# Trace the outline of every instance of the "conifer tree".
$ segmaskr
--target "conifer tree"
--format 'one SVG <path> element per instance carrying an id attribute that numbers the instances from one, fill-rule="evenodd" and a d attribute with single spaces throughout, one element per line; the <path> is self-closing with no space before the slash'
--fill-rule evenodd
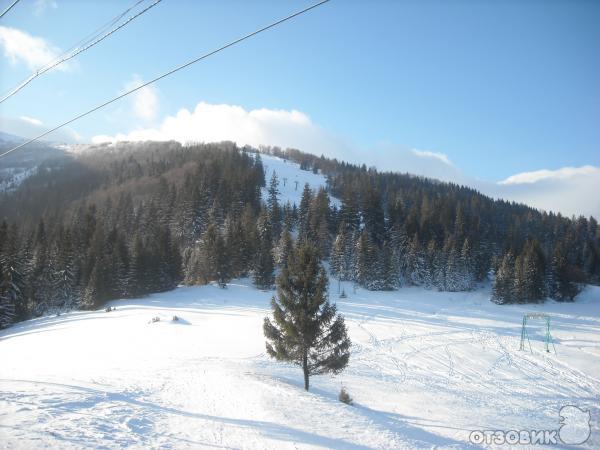
<path id="1" fill-rule="evenodd" d="M 426 277 L 426 263 L 421 244 L 417 235 L 414 235 L 410 243 L 407 259 L 407 278 L 410 283 L 414 285 L 422 285 Z"/>
<path id="2" fill-rule="evenodd" d="M 340 212 L 340 220 L 345 223 L 348 228 L 352 231 L 358 231 L 360 224 L 360 213 L 358 203 L 358 196 L 348 188 L 344 190 L 342 197 L 342 204 Z"/>
<path id="3" fill-rule="evenodd" d="M 346 238 L 346 234 L 343 229 L 345 224 L 342 224 L 340 231 L 337 236 L 334 242 L 331 254 L 330 261 L 330 265 L 331 271 L 339 280 L 345 279 L 345 262 L 346 244 L 347 246 Z"/>
<path id="4" fill-rule="evenodd" d="M 5 278 L 5 271 L 4 266 L 2 261 L 0 259 L 0 329 L 7 327 L 12 324 L 15 319 L 15 305 L 14 301 L 10 297 L 8 291 L 10 282 Z"/>
<path id="5" fill-rule="evenodd" d="M 538 302 L 543 300 L 546 296 L 545 275 L 545 259 L 538 240 L 532 239 L 527 242 L 524 249 L 523 267 L 525 279 L 525 300 L 529 302 Z"/>
<path id="6" fill-rule="evenodd" d="M 370 235 L 365 229 L 361 234 L 356 247 L 356 260 L 355 264 L 356 280 L 359 284 L 370 290 L 379 290 L 383 288 L 382 278 L 384 278 L 383 261 L 382 255 L 376 245 L 371 239 Z"/>
<path id="7" fill-rule="evenodd" d="M 281 232 L 281 211 L 278 200 L 278 197 L 280 193 L 279 188 L 279 181 L 276 172 L 273 172 L 269 185 L 267 201 L 269 220 L 273 240 L 278 240 Z"/>
<path id="8" fill-rule="evenodd" d="M 580 292 L 580 288 L 577 283 L 573 282 L 573 274 L 571 273 L 574 269 L 569 266 L 564 250 L 563 244 L 559 243 L 555 248 L 551 264 L 551 283 L 549 287 L 549 293 L 552 298 L 561 301 L 573 301 L 574 297 Z"/>
<path id="9" fill-rule="evenodd" d="M 311 209 L 311 205 L 313 194 L 307 182 L 304 187 L 298 212 L 298 239 L 300 242 L 309 241 L 312 237 L 310 233 L 311 229 L 310 228 L 311 216 L 310 218 Z"/>
<path id="10" fill-rule="evenodd" d="M 399 287 L 398 271 L 394 264 L 393 251 L 389 242 L 385 241 L 381 250 L 382 254 L 382 268 L 381 285 L 381 289 L 386 290 L 391 290 L 395 289 Z"/>
<path id="11" fill-rule="evenodd" d="M 285 225 L 278 243 L 274 250 L 274 258 L 275 262 L 280 268 L 286 266 L 293 251 L 293 242 L 291 234 L 289 229 L 287 225 Z"/>
<path id="12" fill-rule="evenodd" d="M 406 280 L 407 259 L 408 251 L 408 240 L 404 226 L 398 223 L 394 223 L 390 230 L 390 234 L 389 245 L 391 246 L 392 254 L 392 266 L 397 273 L 396 275 L 398 282 L 398 287 L 400 287 Z"/>
<path id="13" fill-rule="evenodd" d="M 271 231 L 269 225 L 267 212 L 264 209 L 258 219 L 257 228 L 258 241 L 257 252 L 254 267 L 254 284 L 261 289 L 271 289 L 274 279 L 274 261 L 272 251 L 272 244 Z"/>
<path id="14" fill-rule="evenodd" d="M 331 242 L 330 227 L 331 217 L 329 197 L 324 188 L 320 188 L 312 201 L 310 206 L 309 235 L 319 250 L 322 258 L 327 259 L 330 253 Z"/>
<path id="15" fill-rule="evenodd" d="M 462 275 L 461 278 L 461 290 L 467 291 L 472 290 L 475 286 L 476 272 L 474 259 L 473 252 L 470 239 L 466 238 L 463 243 L 461 250 L 460 258 Z"/>
<path id="16" fill-rule="evenodd" d="M 343 317 L 337 314 L 336 305 L 329 303 L 327 290 L 328 282 L 326 272 L 320 262 L 318 249 L 308 243 L 303 243 L 296 250 L 287 267 L 283 268 L 277 279 L 277 296 L 272 298 L 273 320 L 265 317 L 263 329 L 267 339 L 266 348 L 269 355 L 277 360 L 295 363 L 302 368 L 304 376 L 304 388 L 309 390 L 309 376 L 327 373 L 339 373 L 348 365 L 350 351 L 350 343 Z"/>
<path id="17" fill-rule="evenodd" d="M 525 303 L 528 297 L 527 286 L 526 274 L 523 262 L 524 258 L 522 253 L 516 256 L 514 263 L 514 270 L 511 281 L 512 281 L 512 291 L 510 296 L 515 303 Z"/>
<path id="18" fill-rule="evenodd" d="M 227 253 L 227 248 L 224 240 L 221 234 L 219 232 L 215 245 L 216 275 L 216 279 L 218 284 L 221 288 L 225 288 L 227 283 L 231 280 L 230 273 L 229 257 Z"/>
<path id="19" fill-rule="evenodd" d="M 512 303 L 515 301 L 514 296 L 514 275 L 515 261 L 513 255 L 508 251 L 503 257 L 499 267 L 496 272 L 492 289 L 492 301 L 498 304 Z"/>
<path id="20" fill-rule="evenodd" d="M 462 272 L 461 261 L 459 253 L 455 245 L 453 245 L 450 250 L 447 260 L 446 275 L 446 287 L 448 291 L 453 292 L 461 291 L 461 280 Z"/>

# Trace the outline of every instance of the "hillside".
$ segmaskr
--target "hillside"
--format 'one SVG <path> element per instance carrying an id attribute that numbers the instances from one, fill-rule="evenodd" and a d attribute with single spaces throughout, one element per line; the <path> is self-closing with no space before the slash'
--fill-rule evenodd
<path id="1" fill-rule="evenodd" d="M 65 164 L 70 157 L 68 153 L 64 149 L 46 142 L 37 142 L 25 147 L 19 151 L 8 155 L 0 160 L 0 193 L 9 191 L 16 191 L 23 181 L 36 173 L 41 169 L 43 171 L 55 169 Z M 6 133 L 0 132 L 0 154 L 25 141 L 25 139 Z"/>
<path id="2" fill-rule="evenodd" d="M 359 288 L 355 295 L 350 284 L 342 285 L 350 297 L 336 301 L 347 322 L 353 344 L 349 367 L 341 376 L 315 376 L 310 393 L 303 390 L 300 368 L 275 362 L 266 356 L 261 326 L 272 293 L 254 289 L 249 280 L 234 280 L 224 290 L 215 286 L 185 287 L 146 298 L 112 301 L 115 311 L 81 311 L 27 321 L 0 332 L 0 441 L 9 448 L 74 448 L 106 446 L 110 448 L 377 448 L 466 448 L 470 430 L 559 429 L 559 408 L 571 404 L 591 411 L 593 430 L 598 430 L 600 387 L 600 289 L 589 288 L 573 303 L 549 303 L 529 306 L 497 305 L 489 302 L 489 288 L 469 293 L 437 293 L 409 287 L 397 292 L 370 292 Z M 543 323 L 530 322 L 532 352 L 518 350 L 522 314 L 542 311 L 552 316 L 552 335 L 556 353 L 543 352 Z M 342 404 L 336 398 L 342 384 L 356 401 L 353 407 Z M 596 433 L 584 448 L 597 448 L 600 442 Z M 337 282 L 329 288 L 336 300 Z M 149 323 L 153 317 L 160 317 L 160 322 Z"/>
<path id="3" fill-rule="evenodd" d="M 239 147 L 229 142 L 183 146 L 176 142 L 146 142 L 82 147 L 61 159 L 47 160 L 30 167 L 13 187 L 0 196 L 0 307 L 0 327 L 46 313 L 79 308 L 95 309 L 110 300 L 171 290 L 179 284 L 201 285 L 216 281 L 224 286 L 230 279 L 251 277 L 256 287 L 269 289 L 295 242 L 310 242 L 329 265 L 333 276 L 374 291 L 390 291 L 413 285 L 446 292 L 467 292 L 492 281 L 492 301 L 499 303 L 540 303 L 548 298 L 571 302 L 585 284 L 600 284 L 600 228 L 595 218 L 566 218 L 520 205 L 491 199 L 467 187 L 349 164 L 288 149 Z"/>

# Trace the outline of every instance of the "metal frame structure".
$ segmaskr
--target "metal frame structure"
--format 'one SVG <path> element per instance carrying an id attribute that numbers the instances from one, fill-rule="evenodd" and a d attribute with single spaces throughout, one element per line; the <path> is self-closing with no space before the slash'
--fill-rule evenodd
<path id="1" fill-rule="evenodd" d="M 546 326 L 545 339 L 545 350 L 549 353 L 550 344 L 552 344 L 553 350 L 556 355 L 556 350 L 551 336 L 550 329 L 550 324 L 551 320 L 549 315 L 541 313 L 533 313 L 531 314 L 525 314 L 523 317 L 520 346 L 519 350 L 525 350 L 525 339 L 527 340 L 531 353 L 533 353 L 529 336 L 526 326 L 529 319 L 541 319 L 545 320 Z"/>

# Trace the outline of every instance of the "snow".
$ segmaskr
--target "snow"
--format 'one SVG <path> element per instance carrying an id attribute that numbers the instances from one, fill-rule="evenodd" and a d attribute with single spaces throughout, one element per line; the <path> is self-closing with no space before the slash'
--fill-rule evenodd
<path id="1" fill-rule="evenodd" d="M 28 178 L 33 175 L 37 173 L 38 168 L 36 166 L 29 168 L 12 168 L 0 169 L 0 192 L 10 192 L 15 190 Z"/>
<path id="2" fill-rule="evenodd" d="M 343 284 L 348 299 L 337 299 L 337 281 L 329 289 L 346 319 L 353 345 L 348 369 L 340 375 L 312 377 L 310 392 L 304 392 L 300 368 L 271 360 L 265 353 L 262 320 L 268 312 L 271 293 L 254 289 L 248 280 L 236 280 L 223 290 L 215 286 L 185 287 L 139 299 L 113 301 L 116 311 L 81 311 L 31 320 L 0 331 L 0 442 L 7 448 L 216 448 L 394 448 L 467 447 L 470 430 L 558 429 L 558 409 L 568 404 L 592 411 L 592 436 L 586 447 L 599 448 L 598 419 L 600 412 L 600 287 L 588 287 L 574 303 L 549 302 L 539 305 L 495 305 L 489 301 L 489 287 L 470 293 L 440 293 L 410 287 L 394 292 L 370 292 Z M 527 312 L 545 312 L 551 316 L 556 354 L 543 351 L 543 322 L 530 321 L 533 352 L 518 351 L 522 315 Z M 356 402 L 352 407 L 336 399 L 343 384 Z M 157 315 L 161 321 L 149 323 Z"/>
<path id="3" fill-rule="evenodd" d="M 274 156 L 261 154 L 263 165 L 265 172 L 266 187 L 262 189 L 263 200 L 267 201 L 269 184 L 274 171 L 279 179 L 279 188 L 280 194 L 278 198 L 281 207 L 287 203 L 300 205 L 303 190 L 306 183 L 308 183 L 311 189 L 315 192 L 321 187 L 327 187 L 327 180 L 325 176 L 320 173 L 316 174 L 309 170 L 301 170 L 299 164 L 289 160 L 285 160 Z M 339 200 L 330 196 L 330 205 L 335 205 L 339 208 L 340 204 Z M 298 182 L 296 187 L 296 181 Z"/>

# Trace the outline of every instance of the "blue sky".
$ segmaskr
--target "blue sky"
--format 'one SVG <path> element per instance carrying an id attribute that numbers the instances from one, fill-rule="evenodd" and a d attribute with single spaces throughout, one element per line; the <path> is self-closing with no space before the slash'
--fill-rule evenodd
<path id="1" fill-rule="evenodd" d="M 160 82 L 149 94 L 150 112 L 136 114 L 129 99 L 72 125 L 83 141 L 98 135 L 126 134 L 137 129 L 157 129 L 167 116 L 175 116 L 182 107 L 192 112 L 198 103 L 236 105 L 249 110 L 300 111 L 332 146 L 342 146 L 331 154 L 344 156 L 344 148 L 351 148 L 353 157 L 384 166 L 409 148 L 427 154 L 440 154 L 465 178 L 497 182 L 523 172 L 558 171 L 565 167 L 600 166 L 600 1 L 378 1 L 368 2 L 333 0 L 315 10 Z M 138 80 L 144 80 L 311 3 L 306 1 L 212 1 L 164 0 L 159 5 L 105 41 L 81 55 L 64 70 L 49 72 L 0 106 L 1 127 L 8 132 L 19 117 L 30 117 L 49 127 L 119 93 Z M 41 39 L 51 48 L 66 49 L 134 1 L 22 0 L 1 20 L 0 25 Z M 0 91 L 7 91 L 32 71 L 21 57 L 7 54 L 5 36 L 0 68 Z"/>

